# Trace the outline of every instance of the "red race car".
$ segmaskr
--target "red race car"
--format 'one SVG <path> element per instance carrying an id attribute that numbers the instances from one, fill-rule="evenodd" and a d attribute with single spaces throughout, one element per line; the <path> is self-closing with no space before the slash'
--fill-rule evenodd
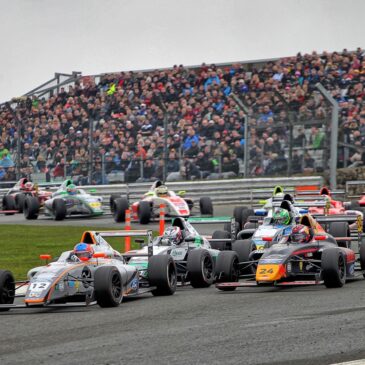
<path id="1" fill-rule="evenodd" d="M 21 213 L 23 212 L 24 202 L 27 196 L 37 197 L 41 206 L 43 206 L 44 202 L 50 198 L 52 194 L 52 191 L 43 190 L 39 189 L 38 185 L 30 181 L 26 178 L 22 178 L 3 196 L 2 203 L 3 209 L 2 213 L 4 213 L 8 215 L 13 214 L 18 212 Z"/>

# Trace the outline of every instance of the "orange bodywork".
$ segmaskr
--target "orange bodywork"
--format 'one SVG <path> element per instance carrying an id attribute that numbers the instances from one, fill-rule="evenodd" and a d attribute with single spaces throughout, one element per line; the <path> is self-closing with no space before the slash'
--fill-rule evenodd
<path id="1" fill-rule="evenodd" d="M 283 278 L 286 276 L 286 272 L 285 267 L 283 264 L 259 264 L 257 268 L 256 275 L 256 281 L 259 282 L 274 282 Z"/>

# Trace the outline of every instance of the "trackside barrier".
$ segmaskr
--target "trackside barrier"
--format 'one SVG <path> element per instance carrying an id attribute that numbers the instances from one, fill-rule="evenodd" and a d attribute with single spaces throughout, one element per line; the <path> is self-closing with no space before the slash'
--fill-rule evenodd
<path id="1" fill-rule="evenodd" d="M 129 209 L 125 211 L 125 217 L 126 215 L 125 224 L 125 230 L 130 231 L 131 229 L 131 212 Z M 131 250 L 131 238 L 132 237 L 128 236 L 126 237 L 125 238 L 125 252 L 126 252 Z"/>
<path id="2" fill-rule="evenodd" d="M 323 184 L 323 178 L 319 176 L 309 176 L 311 177 L 275 178 L 259 178 L 239 179 L 217 180 L 192 181 L 176 182 L 167 182 L 168 188 L 174 191 L 185 190 L 188 197 L 192 199 L 195 205 L 199 205 L 199 199 L 202 197 L 211 197 L 213 205 L 225 205 L 229 204 L 246 205 L 251 205 L 261 199 L 266 199 L 272 197 L 273 190 L 274 186 L 279 185 L 284 188 L 284 192 L 291 193 L 295 193 L 295 187 L 302 185 L 310 186 L 316 185 L 318 190 Z M 81 186 L 86 191 L 95 190 L 94 195 L 101 195 L 104 199 L 103 208 L 109 213 L 109 199 L 111 194 L 116 194 L 127 197 L 130 203 L 140 200 L 143 195 L 151 186 L 152 182 L 144 183 L 120 184 L 114 184 L 91 186 Z M 1 197 L 10 189 L 0 189 L 0 207 L 1 205 Z M 53 191 L 57 190 L 58 186 L 50 186 L 48 190 Z"/>
<path id="3" fill-rule="evenodd" d="M 160 204 L 159 224 L 159 234 L 162 235 L 163 235 L 165 228 L 165 206 L 164 204 Z"/>

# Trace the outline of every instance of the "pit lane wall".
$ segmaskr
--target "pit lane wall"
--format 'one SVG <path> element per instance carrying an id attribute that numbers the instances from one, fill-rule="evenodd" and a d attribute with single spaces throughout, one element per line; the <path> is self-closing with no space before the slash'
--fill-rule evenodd
<path id="1" fill-rule="evenodd" d="M 272 196 L 273 188 L 277 185 L 283 186 L 285 192 L 291 193 L 295 191 L 295 187 L 300 186 L 309 186 L 314 185 L 320 187 L 323 183 L 323 178 L 320 176 L 312 176 L 308 177 L 295 177 L 289 178 L 285 177 L 269 178 L 257 178 L 241 179 L 219 180 L 172 182 L 166 184 L 170 190 L 177 192 L 182 191 L 186 191 L 185 197 L 193 199 L 194 202 L 198 203 L 200 197 L 206 196 L 211 198 L 214 205 L 224 205 L 245 204 L 249 205 Z M 142 195 L 150 188 L 152 182 L 144 183 L 123 184 L 109 185 L 83 186 L 81 187 L 87 191 L 95 188 L 93 195 L 99 195 L 104 198 L 105 208 L 108 209 L 109 200 L 110 194 L 118 194 L 128 197 L 131 203 L 141 199 Z M 0 189 L 0 198 L 9 190 L 7 189 Z M 49 189 L 54 192 L 58 186 L 50 186 Z"/>

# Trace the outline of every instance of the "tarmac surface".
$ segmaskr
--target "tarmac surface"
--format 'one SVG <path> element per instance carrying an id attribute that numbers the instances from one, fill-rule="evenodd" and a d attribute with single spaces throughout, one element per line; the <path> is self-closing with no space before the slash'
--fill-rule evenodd
<path id="1" fill-rule="evenodd" d="M 357 359 L 365 358 L 365 280 L 349 283 L 340 289 L 327 289 L 322 286 L 284 289 L 268 288 L 243 288 L 231 293 L 221 292 L 213 287 L 205 289 L 179 288 L 173 297 L 157 297 L 147 294 L 140 298 L 126 300 L 118 308 L 102 309 L 97 306 L 81 308 L 21 309 L 0 313 L 0 361 L 2 365 L 35 363 L 42 364 L 124 364 L 132 362 L 138 364 L 328 364 Z"/>
<path id="2" fill-rule="evenodd" d="M 128 364 L 237 364 L 330 364 L 365 358 L 365 280 L 356 280 L 339 289 L 327 289 L 323 286 L 288 288 L 241 288 L 229 293 L 221 292 L 214 287 L 203 289 L 194 289 L 190 287 L 180 287 L 172 297 L 154 297 L 150 294 L 144 294 L 141 298 L 127 299 L 117 308 L 105 309 L 95 306 L 82 308 L 20 309 L 0 313 L 0 365 L 37 363 L 42 364 Z M 104 227 L 119 228 L 110 217 L 59 222 L 49 220 L 25 221 L 21 215 L 1 217 L 1 223 L 29 224 L 98 225 Z M 233 207 L 219 209 L 215 214 L 230 214 Z M 211 226 L 202 226 L 200 231 L 213 231 Z M 147 227 L 135 225 L 135 228 Z"/>

